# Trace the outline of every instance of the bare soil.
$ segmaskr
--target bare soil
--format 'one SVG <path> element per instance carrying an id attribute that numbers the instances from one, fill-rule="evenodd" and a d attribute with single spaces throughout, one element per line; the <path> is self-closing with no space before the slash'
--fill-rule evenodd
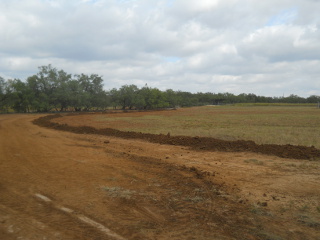
<path id="1" fill-rule="evenodd" d="M 36 115 L 0 115 L 0 239 L 320 239 L 320 162 L 313 160 L 319 157 L 319 149 L 293 146 L 266 146 L 244 141 L 230 142 L 210 139 L 127 133 L 122 131 L 102 128 L 85 121 L 85 115 L 79 115 L 70 121 L 69 117 Z M 260 150 L 269 147 L 268 151 Z"/>

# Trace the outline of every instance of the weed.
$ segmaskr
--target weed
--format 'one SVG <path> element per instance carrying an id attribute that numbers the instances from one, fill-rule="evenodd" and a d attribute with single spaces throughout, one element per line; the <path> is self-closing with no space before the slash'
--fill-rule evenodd
<path id="1" fill-rule="evenodd" d="M 258 165 L 264 165 L 264 162 L 256 159 L 248 159 L 243 161 L 247 163 L 252 163 Z"/>
<path id="2" fill-rule="evenodd" d="M 197 192 L 203 192 L 203 189 L 199 188 L 195 188 L 194 191 Z"/>
<path id="3" fill-rule="evenodd" d="M 319 213 L 320 213 L 320 206 L 319 206 L 316 208 Z"/>
<path id="4" fill-rule="evenodd" d="M 302 169 L 308 169 L 309 167 L 309 165 L 304 163 L 302 165 L 301 163 L 298 167 Z"/>
<path id="5" fill-rule="evenodd" d="M 188 201 L 196 203 L 201 202 L 205 200 L 203 197 L 199 196 L 196 196 L 192 197 L 188 197 L 183 200 Z"/>
<path id="6" fill-rule="evenodd" d="M 108 193 L 107 194 L 111 197 L 118 198 L 122 198 L 129 199 L 133 196 L 132 195 L 136 193 L 135 191 L 121 188 L 122 187 L 109 187 L 105 186 L 101 188 Z"/>
<path id="7" fill-rule="evenodd" d="M 298 222 L 300 222 L 305 225 L 312 228 L 318 228 L 320 227 L 320 223 L 316 220 L 305 215 L 299 215 L 298 218 Z"/>
<path id="8" fill-rule="evenodd" d="M 303 205 L 300 209 L 301 211 L 306 212 L 311 208 L 307 205 Z"/>
<path id="9" fill-rule="evenodd" d="M 289 210 L 292 211 L 295 209 L 295 202 L 291 200 L 292 201 L 290 201 L 286 204 L 281 205 L 279 209 L 280 212 L 283 213 L 289 211 Z"/>
<path id="10" fill-rule="evenodd" d="M 259 205 L 255 204 L 254 203 L 251 207 L 250 212 L 257 215 L 264 216 L 271 216 L 273 215 L 269 212 L 268 212 Z"/>
<path id="11" fill-rule="evenodd" d="M 290 167 L 297 167 L 297 165 L 293 163 L 289 164 L 285 164 L 285 166 Z"/>
<path id="12" fill-rule="evenodd" d="M 281 206 L 279 210 L 281 214 L 282 213 L 283 213 L 289 210 L 287 207 Z"/>
<path id="13" fill-rule="evenodd" d="M 260 215 L 262 215 L 261 212 L 262 214 L 262 210 L 260 206 L 254 205 L 253 205 L 250 210 L 251 212 L 252 213 Z"/>
<path id="14" fill-rule="evenodd" d="M 259 238 L 263 239 L 272 240 L 282 240 L 283 238 L 272 233 L 266 232 L 267 231 L 262 231 L 257 234 Z"/>
<path id="15" fill-rule="evenodd" d="M 183 192 L 181 191 L 174 191 L 173 195 L 176 196 L 181 196 Z"/>

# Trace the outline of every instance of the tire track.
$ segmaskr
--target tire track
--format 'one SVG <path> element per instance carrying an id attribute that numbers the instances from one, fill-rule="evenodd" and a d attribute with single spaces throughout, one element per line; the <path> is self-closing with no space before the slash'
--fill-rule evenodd
<path id="1" fill-rule="evenodd" d="M 71 209 L 66 207 L 55 204 L 53 202 L 50 198 L 39 193 L 36 193 L 35 196 L 36 197 L 42 201 L 46 203 L 52 203 L 54 207 L 55 208 L 66 213 L 71 215 L 71 216 L 76 218 L 89 225 L 97 229 L 102 232 L 109 237 L 116 240 L 125 240 L 125 238 L 114 232 L 108 228 L 101 224 L 82 214 L 78 213 Z"/>

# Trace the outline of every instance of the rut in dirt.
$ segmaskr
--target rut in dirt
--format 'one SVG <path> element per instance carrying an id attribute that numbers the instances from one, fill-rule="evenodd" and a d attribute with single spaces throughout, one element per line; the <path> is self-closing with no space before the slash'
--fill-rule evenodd
<path id="1" fill-rule="evenodd" d="M 234 141 L 229 141 L 207 137 L 174 136 L 159 134 L 160 135 L 155 134 L 136 132 L 122 131 L 110 128 L 98 129 L 88 126 L 83 126 L 77 127 L 64 124 L 60 124 L 51 122 L 52 119 L 63 117 L 61 114 L 55 114 L 38 118 L 33 121 L 34 124 L 44 127 L 64 131 L 80 134 L 95 134 L 122 138 L 127 139 L 139 139 L 148 141 L 154 143 L 185 146 L 198 151 L 211 151 L 234 152 L 249 152 L 260 153 L 268 155 L 272 155 L 284 158 L 315 160 L 320 160 L 320 150 L 314 147 L 298 146 L 287 144 L 288 145 L 266 144 L 257 144 L 253 141 L 240 140 Z"/>

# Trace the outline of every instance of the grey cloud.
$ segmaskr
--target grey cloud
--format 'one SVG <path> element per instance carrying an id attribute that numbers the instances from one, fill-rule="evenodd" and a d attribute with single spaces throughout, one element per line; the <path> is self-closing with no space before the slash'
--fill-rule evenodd
<path id="1" fill-rule="evenodd" d="M 316 40 L 319 36 L 319 31 L 314 29 L 313 30 L 308 26 L 303 27 L 299 26 L 292 26 L 280 25 L 278 26 L 271 26 L 260 29 L 252 33 L 243 40 L 241 48 L 242 55 L 247 57 L 256 56 L 264 57 L 272 62 L 277 61 L 295 61 L 305 59 L 319 59 L 320 43 Z"/>
<path id="2" fill-rule="evenodd" d="M 56 0 L 31 0 L 27 1 L 3 0 L 0 4 L 0 76 L 25 78 L 36 72 L 38 66 L 50 64 L 71 73 L 96 73 L 104 76 L 106 88 L 118 87 L 122 84 L 146 84 L 162 89 L 171 88 L 176 90 L 224 92 L 228 91 L 236 93 L 249 92 L 269 96 L 280 95 L 290 90 L 303 96 L 320 92 L 320 86 L 314 80 L 319 79 L 320 33 L 319 1 L 303 0 L 290 1 L 284 0 L 257 1 L 253 0 L 231 0 L 227 1 L 217 0 L 159 0 L 155 1 L 141 0 L 130 1 L 104 0 L 72 0 L 68 1 Z"/>

